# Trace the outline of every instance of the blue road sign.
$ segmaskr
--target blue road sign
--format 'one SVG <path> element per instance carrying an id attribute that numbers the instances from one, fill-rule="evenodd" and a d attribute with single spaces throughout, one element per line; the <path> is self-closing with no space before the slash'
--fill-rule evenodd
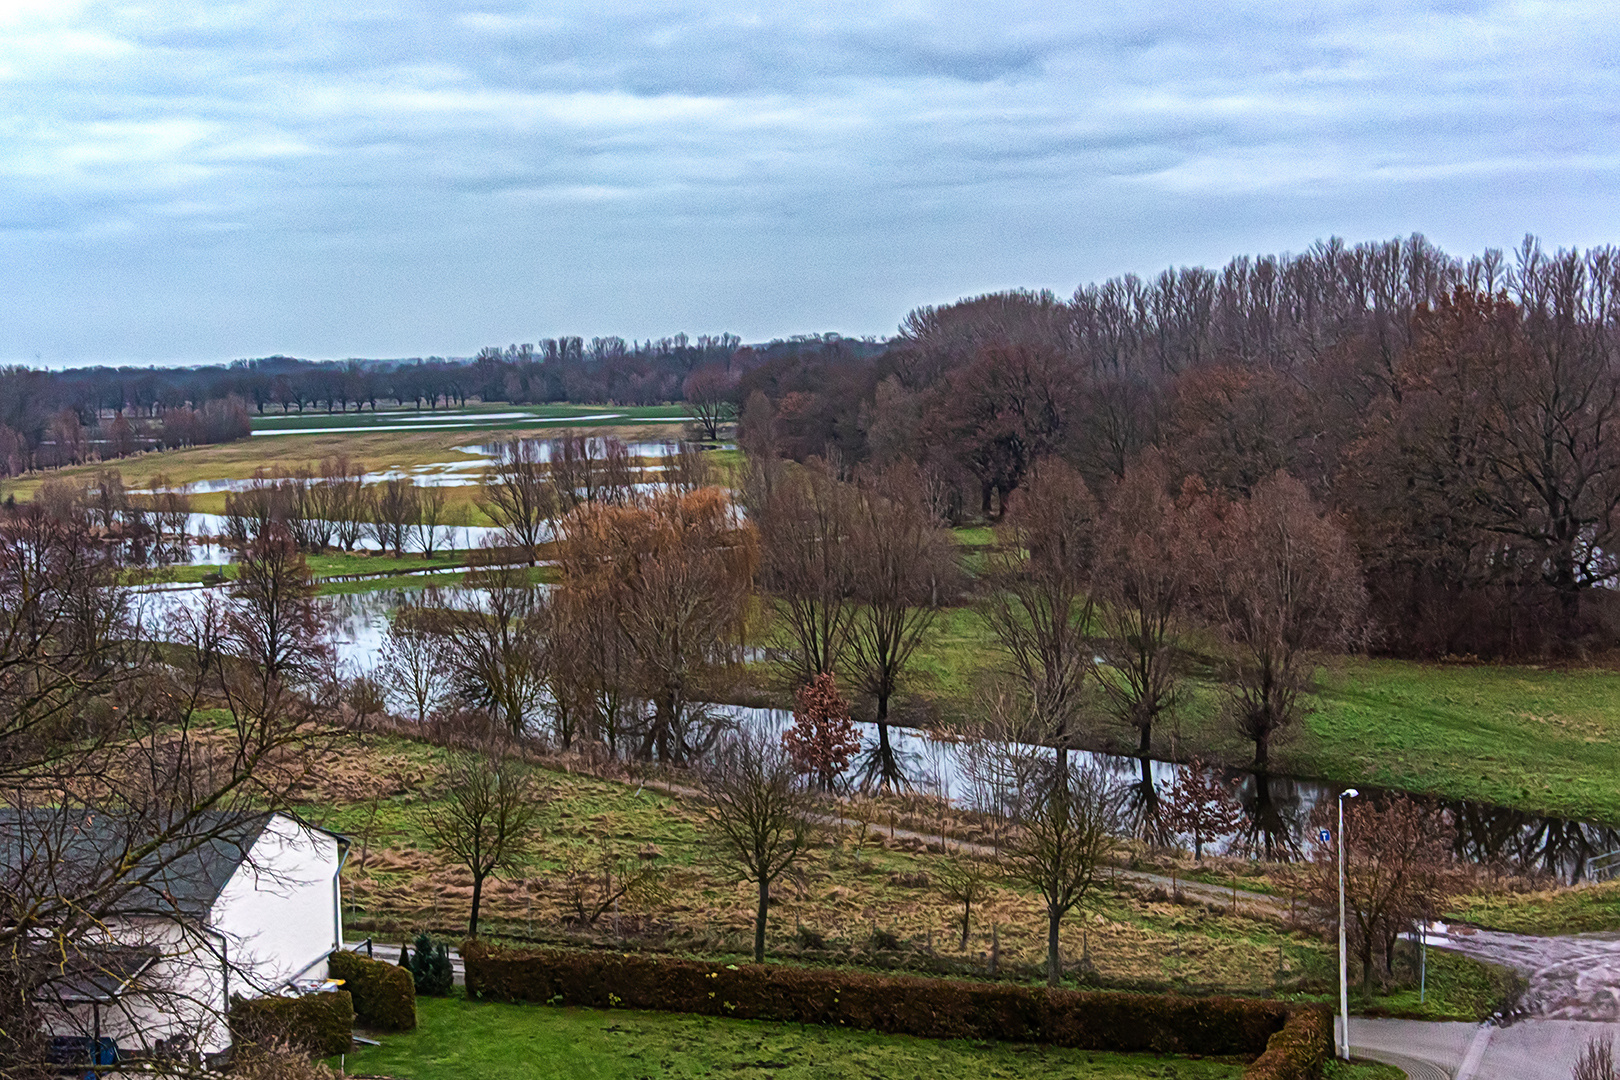
<path id="1" fill-rule="evenodd" d="M 1319 833 L 1319 839 L 1321 843 L 1326 844 L 1331 843 L 1331 831 L 1328 829 L 1322 829 Z"/>

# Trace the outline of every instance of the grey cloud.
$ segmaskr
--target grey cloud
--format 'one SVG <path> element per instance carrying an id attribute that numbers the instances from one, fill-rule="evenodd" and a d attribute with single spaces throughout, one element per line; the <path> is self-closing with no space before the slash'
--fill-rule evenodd
<path id="1" fill-rule="evenodd" d="M 1564 244 L 1613 240 L 1616 118 L 1610 99 L 1620 33 L 1597 4 L 1527 10 L 1501 3 L 1344 2 L 1311 6 L 1103 3 L 1086 5 L 850 2 L 786 7 L 727 3 L 288 3 L 85 7 L 74 17 L 26 12 L 0 32 L 0 276 L 16 315 L 0 327 L 0 359 L 215 358 L 269 350 L 321 355 L 451 353 L 552 332 L 647 334 L 729 328 L 751 337 L 812 329 L 889 333 L 909 305 L 1017 283 L 1069 290 L 1088 277 L 1277 247 L 1301 248 L 1322 235 L 1380 236 L 1420 229 L 1453 246 L 1509 242 L 1530 228 Z M 139 319 L 119 310 L 124 291 L 143 305 Z"/>

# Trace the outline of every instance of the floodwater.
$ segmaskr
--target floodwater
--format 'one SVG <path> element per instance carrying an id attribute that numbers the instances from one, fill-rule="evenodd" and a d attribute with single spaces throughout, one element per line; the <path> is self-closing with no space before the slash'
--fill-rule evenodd
<path id="1" fill-rule="evenodd" d="M 1620 849 L 1620 829 L 1471 802 L 1441 800 L 1457 828 L 1456 855 L 1473 862 L 1504 862 L 1514 867 L 1547 871 L 1565 880 L 1581 880 L 1587 860 Z M 1236 830 L 1211 845 L 1213 851 L 1278 861 L 1310 857 L 1317 843 L 1311 816 L 1319 803 L 1334 801 L 1343 786 L 1308 779 L 1227 769 L 1225 773 L 1244 813 Z M 974 744 L 946 735 L 890 725 L 890 742 L 916 789 L 965 806 L 975 804 Z M 1071 750 L 1071 758 L 1107 777 L 1120 793 L 1124 814 L 1136 834 L 1151 838 L 1162 825 L 1162 798 L 1187 766 L 1167 761 Z M 348 671 L 370 671 L 379 662 L 390 613 L 408 598 L 401 588 L 319 598 L 331 621 L 334 643 Z M 793 723 L 790 712 L 717 705 L 716 711 L 740 725 L 780 730 Z M 142 594 L 150 616 L 179 604 L 196 602 L 185 592 Z M 477 605 L 477 590 L 451 589 L 440 591 L 448 603 Z M 865 746 L 876 744 L 875 725 L 857 724 Z M 1367 798 L 1381 794 L 1363 786 Z"/>

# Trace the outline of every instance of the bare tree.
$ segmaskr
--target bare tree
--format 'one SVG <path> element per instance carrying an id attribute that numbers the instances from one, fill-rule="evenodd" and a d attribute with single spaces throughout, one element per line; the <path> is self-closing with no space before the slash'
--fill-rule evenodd
<path id="1" fill-rule="evenodd" d="M 763 963 L 771 884 L 808 853 L 811 845 L 811 796 L 795 766 L 778 742 L 756 732 L 736 731 L 717 749 L 703 775 L 703 788 L 708 800 L 708 826 L 722 853 L 737 866 L 744 879 L 757 885 L 758 897 L 755 920 L 754 961 Z"/>
<path id="2" fill-rule="evenodd" d="M 837 671 L 848 649 L 857 611 L 854 595 L 856 582 L 850 543 L 859 506 L 859 494 L 849 485 L 839 481 L 825 463 L 815 461 L 783 478 L 752 512 L 760 534 L 760 584 L 775 602 L 774 612 L 779 629 L 777 645 L 792 686 L 804 685 L 820 674 Z"/>
<path id="3" fill-rule="evenodd" d="M 1063 766 L 1050 769 L 1017 817 L 1012 841 L 1006 852 L 1006 870 L 1008 878 L 1038 891 L 1044 903 L 1047 922 L 1047 976 L 1050 987 L 1059 985 L 1062 969 L 1060 930 L 1063 917 L 1084 902 L 1097 881 L 1099 870 L 1114 844 L 1116 830 L 1114 800 L 1103 777 L 1093 770 Z"/>
<path id="4" fill-rule="evenodd" d="M 465 581 L 479 601 L 469 607 L 445 607 L 423 616 L 426 628 L 449 647 L 440 651 L 441 662 L 450 670 L 458 695 L 469 705 L 488 708 L 515 737 L 527 733 L 545 688 L 550 603 L 545 593 L 533 588 L 524 569 L 497 567 L 470 570 Z"/>
<path id="5" fill-rule="evenodd" d="M 1612 1039 L 1605 1041 L 1594 1036 L 1589 1039 L 1582 1050 L 1572 1071 L 1572 1080 L 1616 1080 L 1617 1073 L 1615 1065 Z"/>
<path id="6" fill-rule="evenodd" d="M 1348 802 L 1345 819 L 1345 881 L 1349 946 L 1361 965 L 1362 989 L 1369 992 L 1380 967 L 1385 978 L 1393 975 L 1394 949 L 1401 935 L 1422 917 L 1432 917 L 1463 883 L 1449 854 L 1454 830 L 1445 813 L 1403 796 L 1390 796 L 1380 804 L 1369 797 Z M 1306 872 L 1306 890 L 1326 929 L 1331 911 L 1336 917 L 1338 894 L 1337 845 L 1320 845 Z M 1331 823 L 1324 800 L 1316 822 L 1325 827 Z"/>
<path id="7" fill-rule="evenodd" d="M 270 679 L 311 678 L 329 654 L 323 617 L 314 601 L 315 588 L 304 557 L 284 525 L 274 522 L 243 549 L 232 588 L 227 623 L 232 638 L 245 656 Z"/>
<path id="8" fill-rule="evenodd" d="M 692 413 L 699 436 L 711 442 L 718 439 L 720 427 L 736 415 L 735 395 L 738 382 L 736 376 L 719 363 L 711 363 L 695 370 L 684 380 L 683 395 L 688 408 Z"/>
<path id="9" fill-rule="evenodd" d="M 1354 646 L 1361 638 L 1366 600 L 1358 559 L 1338 524 L 1318 511 L 1301 483 L 1283 473 L 1260 483 L 1248 500 L 1226 504 L 1207 501 L 1203 528 L 1215 541 L 1204 593 L 1207 613 L 1229 648 L 1228 686 L 1237 727 L 1255 744 L 1255 768 L 1267 769 L 1272 739 L 1296 720 L 1302 711 L 1301 695 L 1311 687 L 1318 655 Z"/>
<path id="10" fill-rule="evenodd" d="M 1096 557 L 1097 505 L 1079 474 L 1058 460 L 1044 460 L 1037 465 L 1025 491 L 1019 492 L 999 533 L 993 577 L 996 592 L 985 602 L 985 616 L 1009 659 L 1013 673 L 1028 701 L 1029 714 L 1040 740 L 1052 740 L 1064 751 L 1084 702 L 1084 688 L 1093 671 L 1096 650 L 1091 639 L 1092 603 L 1090 585 Z"/>
<path id="11" fill-rule="evenodd" d="M 494 463 L 486 470 L 481 504 L 485 512 L 505 536 L 508 544 L 520 550 L 531 566 L 538 560 L 538 547 L 551 536 L 551 523 L 558 511 L 556 492 L 542 454 L 534 440 L 514 439 L 503 444 L 499 449 Z"/>
<path id="12" fill-rule="evenodd" d="M 958 565 L 953 543 L 923 505 L 921 480 L 913 466 L 901 465 L 874 475 L 863 488 L 849 541 L 858 605 L 850 638 L 852 675 L 857 686 L 875 701 L 878 739 L 868 771 L 868 781 L 889 789 L 907 783 L 889 735 L 889 707 L 916 650 L 932 626 L 940 603 L 954 594 Z"/>
<path id="13" fill-rule="evenodd" d="M 521 865 L 537 839 L 536 814 L 548 797 L 537 783 L 528 767 L 512 758 L 492 752 L 455 754 L 446 770 L 443 798 L 428 805 L 422 813 L 422 826 L 438 848 L 457 859 L 470 873 L 474 881 L 467 933 L 476 937 L 485 880 Z"/>
<path id="14" fill-rule="evenodd" d="M 434 627 L 435 611 L 423 602 L 403 604 L 393 612 L 383 644 L 380 668 L 388 684 L 409 703 L 419 724 L 425 724 L 428 715 L 436 709 L 451 687 L 451 672 L 443 657 L 443 644 Z"/>
<path id="15" fill-rule="evenodd" d="M 664 869 L 655 854 L 627 856 L 609 846 L 596 849 L 590 857 L 572 850 L 565 865 L 563 902 L 568 911 L 567 917 L 580 927 L 594 926 L 610 909 L 616 911 L 620 902 L 653 902 L 668 894 L 664 884 Z"/>
<path id="16" fill-rule="evenodd" d="M 454 511 L 448 508 L 444 486 L 429 485 L 416 488 L 417 514 L 410 528 L 411 540 L 425 559 L 432 559 L 437 552 L 450 544 L 455 522 Z"/>
<path id="17" fill-rule="evenodd" d="M 964 853 L 947 856 L 932 868 L 940 890 L 948 899 L 961 906 L 959 949 L 966 950 L 970 935 L 973 905 L 982 903 L 988 894 L 997 875 L 994 867 L 986 861 Z"/>
<path id="18" fill-rule="evenodd" d="M 384 554 L 391 548 L 401 557 L 420 516 L 420 504 L 417 486 L 409 478 L 389 478 L 381 484 L 371 504 L 370 533 L 378 544 L 380 552 Z"/>

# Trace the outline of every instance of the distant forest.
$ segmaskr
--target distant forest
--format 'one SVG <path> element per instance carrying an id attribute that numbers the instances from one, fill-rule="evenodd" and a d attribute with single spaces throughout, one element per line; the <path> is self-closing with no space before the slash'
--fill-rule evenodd
<path id="1" fill-rule="evenodd" d="M 1221 269 L 1184 268 L 1083 286 L 1066 300 L 1048 292 L 1010 291 L 914 310 L 888 342 L 814 336 L 747 347 L 730 335 L 629 344 L 619 339 L 562 338 L 481 351 L 475 359 L 318 364 L 278 357 L 211 368 L 0 372 L 0 462 L 11 472 L 149 447 L 245 435 L 253 412 L 362 409 L 382 402 L 427 408 L 478 401 L 685 403 L 713 434 L 720 419 L 739 417 L 739 439 L 753 459 L 821 459 L 839 474 L 914 462 L 933 489 L 937 513 L 955 523 L 1000 521 L 1047 459 L 1066 462 L 1103 507 L 1132 468 L 1149 462 L 1173 496 L 1203 492 L 1243 501 L 1277 473 L 1287 473 L 1354 539 L 1371 599 L 1376 649 L 1407 656 L 1569 654 L 1613 647 L 1620 638 L 1616 523 L 1620 479 L 1620 250 L 1546 251 L 1531 237 L 1516 250 L 1456 258 L 1419 237 L 1351 246 L 1334 239 L 1296 255 L 1236 258 Z"/>
<path id="2" fill-rule="evenodd" d="M 683 334 L 644 343 L 627 343 L 624 339 L 567 337 L 483 349 L 472 359 L 419 358 L 400 361 L 359 360 L 315 362 L 282 356 L 197 367 L 87 367 L 55 372 L 14 366 L 0 370 L 0 475 L 127 456 L 137 451 L 224 442 L 250 435 L 252 414 L 357 411 L 395 405 L 429 410 L 465 405 L 470 400 L 527 404 L 558 402 L 651 405 L 695 399 L 721 406 L 735 393 L 737 374 L 758 364 L 803 353 L 867 359 L 883 351 L 884 343 L 813 334 L 747 347 L 733 334 L 690 338 Z"/>

